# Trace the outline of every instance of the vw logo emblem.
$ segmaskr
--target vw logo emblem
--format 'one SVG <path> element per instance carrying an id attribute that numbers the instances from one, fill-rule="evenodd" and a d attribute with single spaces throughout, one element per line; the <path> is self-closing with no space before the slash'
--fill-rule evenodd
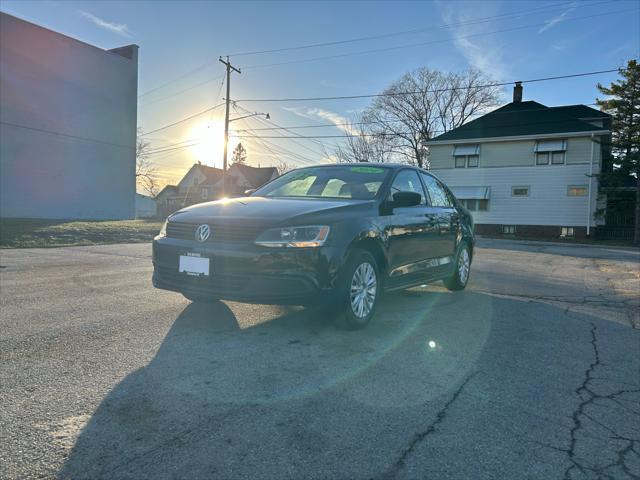
<path id="1" fill-rule="evenodd" d="M 211 230 L 209 225 L 205 224 L 200 224 L 195 231 L 195 239 L 199 242 L 204 242 L 209 238 L 211 234 Z"/>

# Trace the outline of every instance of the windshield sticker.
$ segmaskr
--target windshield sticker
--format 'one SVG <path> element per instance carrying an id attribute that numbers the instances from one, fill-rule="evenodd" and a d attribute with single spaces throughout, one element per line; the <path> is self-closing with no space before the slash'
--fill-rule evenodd
<path id="1" fill-rule="evenodd" d="M 383 168 L 371 167 L 362 166 L 360 167 L 352 167 L 351 166 L 350 171 L 360 173 L 373 173 L 377 174 L 384 173 L 385 170 Z"/>

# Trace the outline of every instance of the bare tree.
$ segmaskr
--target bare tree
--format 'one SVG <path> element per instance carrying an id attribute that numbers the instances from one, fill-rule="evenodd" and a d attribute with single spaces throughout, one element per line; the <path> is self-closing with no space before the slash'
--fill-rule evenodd
<path id="1" fill-rule="evenodd" d="M 356 122 L 346 127 L 347 137 L 343 145 L 339 145 L 335 148 L 333 153 L 339 162 L 345 162 L 349 163 L 358 162 L 385 162 L 391 159 L 391 152 L 387 145 L 378 135 L 369 133 L 369 130 L 361 126 L 361 122 Z"/>
<path id="2" fill-rule="evenodd" d="M 297 167 L 282 160 L 280 160 L 274 165 L 277 170 L 279 175 L 281 176 L 289 171 L 293 170 Z"/>
<path id="3" fill-rule="evenodd" d="M 143 131 L 138 127 L 138 135 L 136 141 L 136 171 L 135 175 L 136 179 L 136 185 L 147 193 L 152 197 L 154 197 L 159 193 L 160 187 L 155 166 L 149 158 L 150 142 L 146 141 L 141 135 Z"/>
<path id="4" fill-rule="evenodd" d="M 343 146 L 339 157 L 350 159 L 356 158 L 360 161 L 364 158 L 386 161 L 392 160 L 415 164 L 421 167 L 428 167 L 426 142 L 436 136 L 459 126 L 475 116 L 496 105 L 499 100 L 499 88 L 490 85 L 494 83 L 479 71 L 471 70 L 463 74 L 449 73 L 420 68 L 405 75 L 385 89 L 382 96 L 376 97 L 363 114 L 359 138 L 349 137 Z"/>

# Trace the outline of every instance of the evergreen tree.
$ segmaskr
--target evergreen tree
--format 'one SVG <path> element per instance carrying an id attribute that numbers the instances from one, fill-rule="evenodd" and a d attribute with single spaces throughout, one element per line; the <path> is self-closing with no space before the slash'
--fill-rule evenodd
<path id="1" fill-rule="evenodd" d="M 630 177 L 634 179 L 636 186 L 635 224 L 634 245 L 640 244 L 640 67 L 636 60 L 630 60 L 626 67 L 619 70 L 621 78 L 615 81 L 608 87 L 598 84 L 597 89 L 609 98 L 596 100 L 601 109 L 612 116 L 611 152 L 613 159 L 613 173 L 623 177 Z"/>
<path id="2" fill-rule="evenodd" d="M 238 144 L 233 151 L 232 156 L 232 163 L 238 163 L 243 164 L 246 162 L 247 156 L 247 152 L 242 143 L 238 143 Z"/>

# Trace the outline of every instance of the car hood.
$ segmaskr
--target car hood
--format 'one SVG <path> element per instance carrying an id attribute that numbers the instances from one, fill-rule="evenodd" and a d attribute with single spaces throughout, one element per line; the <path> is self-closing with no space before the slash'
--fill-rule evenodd
<path id="1" fill-rule="evenodd" d="M 370 200 L 347 200 L 325 199 L 289 198 L 246 197 L 221 200 L 194 205 L 181 210 L 170 216 L 171 221 L 192 223 L 207 222 L 243 223 L 248 222 L 261 225 L 282 225 L 294 221 L 329 219 L 334 214 L 344 215 L 345 210 L 359 211 L 370 208 L 375 203 Z"/>

